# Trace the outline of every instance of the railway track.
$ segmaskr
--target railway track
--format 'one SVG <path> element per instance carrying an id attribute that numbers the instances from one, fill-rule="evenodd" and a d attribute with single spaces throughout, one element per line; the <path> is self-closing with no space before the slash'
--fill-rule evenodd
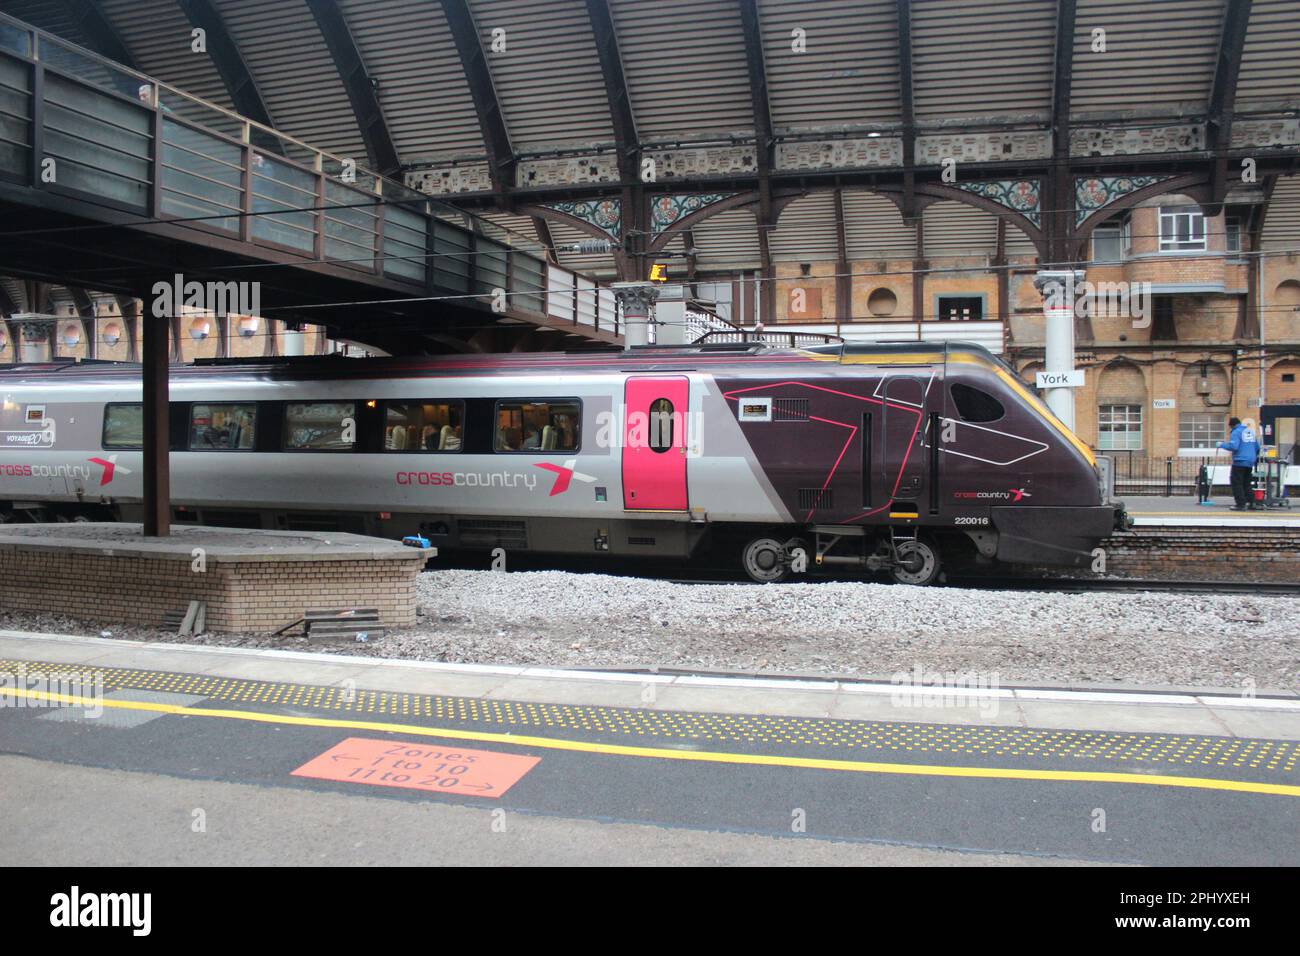
<path id="1" fill-rule="evenodd" d="M 1149 592 L 1217 594 L 1254 594 L 1268 596 L 1300 597 L 1300 583 L 1272 582 L 1267 583 L 1047 577 L 1036 578 L 953 573 L 940 586 L 989 590 L 1049 591 L 1056 593 L 1111 592 Z M 618 568 L 604 566 L 602 562 L 581 559 L 559 560 L 539 555 L 522 556 L 511 563 L 510 570 L 525 571 L 555 570 L 576 573 L 604 574 L 620 577 L 636 577 L 692 585 L 740 584 L 758 586 L 740 570 L 727 567 L 693 567 L 641 560 Z M 791 583 L 821 583 L 863 580 L 848 571 L 803 578 Z M 454 567 L 464 569 L 486 569 L 486 562 L 462 554 L 447 564 L 440 563 L 434 567 Z"/>
<path id="2" fill-rule="evenodd" d="M 1232 594 L 1249 594 L 1300 597 L 1300 584 L 1277 582 L 1254 583 L 1240 582 L 1176 581 L 1124 579 L 1066 579 L 1048 578 L 1040 579 L 968 577 L 948 579 L 947 586 L 983 589 L 1049 591 L 1060 593 L 1079 593 L 1089 591 L 1134 592 L 1149 591 L 1175 593 Z"/>

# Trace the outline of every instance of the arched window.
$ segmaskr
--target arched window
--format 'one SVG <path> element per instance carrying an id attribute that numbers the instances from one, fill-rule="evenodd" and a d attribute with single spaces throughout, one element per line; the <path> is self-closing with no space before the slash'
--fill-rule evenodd
<path id="1" fill-rule="evenodd" d="M 1098 448 L 1105 450 L 1139 450 L 1144 448 L 1144 411 L 1148 403 L 1145 379 L 1140 368 L 1133 364 L 1121 361 L 1113 363 L 1101 371 L 1098 389 Z"/>

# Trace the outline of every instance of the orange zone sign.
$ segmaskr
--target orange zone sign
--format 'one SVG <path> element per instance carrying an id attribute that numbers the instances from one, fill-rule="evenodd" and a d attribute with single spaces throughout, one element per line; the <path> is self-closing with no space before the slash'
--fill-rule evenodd
<path id="1" fill-rule="evenodd" d="M 294 776 L 436 792 L 498 798 L 536 765 L 541 758 L 438 745 L 362 738 L 348 738 L 293 771 Z"/>

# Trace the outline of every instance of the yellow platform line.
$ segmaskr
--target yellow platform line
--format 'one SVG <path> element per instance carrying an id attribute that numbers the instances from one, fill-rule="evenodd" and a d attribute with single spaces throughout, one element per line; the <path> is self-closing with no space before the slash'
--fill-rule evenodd
<path id="1" fill-rule="evenodd" d="M 565 751 L 646 758 L 728 764 L 787 767 L 869 773 L 946 777 L 1151 785 L 1300 797 L 1300 785 L 1290 785 L 1170 775 L 909 764 L 709 751 L 694 751 L 622 745 L 513 734 L 440 728 L 387 722 L 293 716 L 241 710 L 211 709 L 151 702 L 101 699 L 13 688 L 0 688 L 0 697 L 23 698 L 90 707 L 98 706 L 185 716 L 220 718 L 284 725 L 360 730 L 497 743 Z"/>
<path id="2" fill-rule="evenodd" d="M 1140 518 L 1146 516 L 1166 516 L 1211 518 L 1215 517 L 1230 518 L 1234 520 L 1260 520 L 1294 518 L 1300 518 L 1300 511 L 1286 512 L 1248 513 L 1225 511 L 1135 511 L 1127 513 L 1133 518 Z"/>

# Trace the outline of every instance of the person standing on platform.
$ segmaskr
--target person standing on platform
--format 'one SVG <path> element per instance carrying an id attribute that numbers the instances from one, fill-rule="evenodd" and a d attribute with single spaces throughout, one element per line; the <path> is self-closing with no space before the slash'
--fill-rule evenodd
<path id="1" fill-rule="evenodd" d="M 1231 478 L 1231 486 L 1235 504 L 1231 510 L 1238 511 L 1246 510 L 1250 502 L 1252 472 L 1259 455 L 1259 445 L 1253 420 L 1248 419 L 1244 422 L 1234 416 L 1229 422 L 1230 434 L 1228 441 L 1217 444 L 1219 449 L 1229 451 L 1232 455 Z"/>

